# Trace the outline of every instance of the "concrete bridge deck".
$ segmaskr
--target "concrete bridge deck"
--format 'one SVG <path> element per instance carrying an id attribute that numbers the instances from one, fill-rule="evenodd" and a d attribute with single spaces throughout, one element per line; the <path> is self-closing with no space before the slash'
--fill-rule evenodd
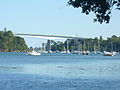
<path id="1" fill-rule="evenodd" d="M 36 34 L 27 34 L 17 33 L 14 35 L 19 36 L 31 37 L 36 38 L 47 38 L 45 39 L 50 38 L 63 39 L 82 39 L 80 40 L 90 39 L 88 38 L 76 37 L 72 36 L 68 36 L 56 35 L 50 35 Z"/>

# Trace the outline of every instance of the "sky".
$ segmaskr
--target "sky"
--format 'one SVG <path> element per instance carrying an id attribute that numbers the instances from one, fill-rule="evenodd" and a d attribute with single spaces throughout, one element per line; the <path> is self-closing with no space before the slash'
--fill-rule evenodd
<path id="1" fill-rule="evenodd" d="M 119 24 L 120 19 L 119 17 L 120 15 L 120 11 L 114 10 L 113 10 L 111 19 L 109 24 L 103 23 L 104 24 L 94 23 L 93 21 L 94 15 L 92 12 L 90 15 L 86 15 L 82 13 L 80 8 L 74 8 L 70 6 L 66 6 L 68 1 L 68 0 L 44 0 L 0 0 L 0 30 L 3 30 L 5 26 L 8 30 L 12 30 L 15 33 L 29 33 L 53 35 L 58 35 L 75 36 L 91 38 L 103 36 L 104 38 L 113 36 L 114 35 L 120 36 L 120 27 L 119 29 L 120 23 Z M 40 46 L 42 42 L 46 42 L 48 40 L 36 38 L 30 38 L 26 37 L 24 38 L 28 46 L 38 47 Z"/>

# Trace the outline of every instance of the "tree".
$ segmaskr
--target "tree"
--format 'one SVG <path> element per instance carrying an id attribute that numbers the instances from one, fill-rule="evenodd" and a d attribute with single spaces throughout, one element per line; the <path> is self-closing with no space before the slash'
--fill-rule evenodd
<path id="1" fill-rule="evenodd" d="M 5 52 L 19 51 L 23 52 L 21 51 L 27 51 L 28 49 L 27 45 L 26 44 L 24 39 L 20 37 L 17 36 L 13 36 L 15 35 L 11 32 L 13 31 L 7 31 L 5 28 L 4 31 L 0 31 L 0 51 Z"/>
<path id="2" fill-rule="evenodd" d="M 75 8 L 82 8 L 82 13 L 85 13 L 87 15 L 91 12 L 93 12 L 96 16 L 96 18 L 94 18 L 94 22 L 98 22 L 103 23 L 104 22 L 109 23 L 110 19 L 111 12 L 114 6 L 116 6 L 116 9 L 120 10 L 120 0 L 69 0 L 68 5 L 71 5 Z"/>

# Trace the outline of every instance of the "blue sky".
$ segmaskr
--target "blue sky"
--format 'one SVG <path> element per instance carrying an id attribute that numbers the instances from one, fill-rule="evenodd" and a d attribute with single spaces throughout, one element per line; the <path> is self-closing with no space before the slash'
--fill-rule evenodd
<path id="1" fill-rule="evenodd" d="M 80 9 L 74 9 L 74 8 L 70 6 L 66 6 L 68 0 L 51 0 L 53 1 L 47 0 L 48 1 L 44 0 L 0 0 L 0 30 L 3 30 L 4 27 L 6 27 L 16 33 L 34 33 L 41 34 L 60 35 L 64 35 L 75 36 L 76 34 L 81 37 L 90 37 L 95 38 L 93 37 L 98 37 L 101 35 L 105 38 L 114 35 L 120 36 L 120 32 L 119 28 L 120 24 L 118 21 L 120 21 L 119 15 L 120 17 L 120 11 L 115 11 L 114 9 L 111 20 L 109 24 L 105 24 L 93 23 L 93 20 L 94 16 L 91 12 L 91 14 L 87 16 L 83 14 L 82 14 Z M 41 43 L 47 41 L 42 39 L 24 38 L 29 46 L 39 46 Z"/>

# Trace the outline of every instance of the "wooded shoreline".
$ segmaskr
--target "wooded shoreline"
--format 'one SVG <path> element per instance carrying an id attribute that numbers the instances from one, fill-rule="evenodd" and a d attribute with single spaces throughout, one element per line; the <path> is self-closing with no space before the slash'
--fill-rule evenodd
<path id="1" fill-rule="evenodd" d="M 0 31 L 0 52 L 27 52 L 29 49 L 24 39 L 25 38 L 22 38 L 18 36 L 14 36 L 13 32 L 9 30 L 7 32 L 6 28 L 4 31 Z"/>

